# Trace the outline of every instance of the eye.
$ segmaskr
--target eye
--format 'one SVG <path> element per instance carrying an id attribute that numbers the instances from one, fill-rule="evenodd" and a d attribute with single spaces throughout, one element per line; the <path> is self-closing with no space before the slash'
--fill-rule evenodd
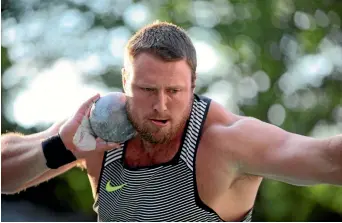
<path id="1" fill-rule="evenodd" d="M 154 91 L 154 89 L 152 88 L 140 88 L 145 91 L 150 92 Z"/>
<path id="2" fill-rule="evenodd" d="M 173 94 L 175 94 L 179 92 L 179 89 L 169 89 L 169 92 Z"/>

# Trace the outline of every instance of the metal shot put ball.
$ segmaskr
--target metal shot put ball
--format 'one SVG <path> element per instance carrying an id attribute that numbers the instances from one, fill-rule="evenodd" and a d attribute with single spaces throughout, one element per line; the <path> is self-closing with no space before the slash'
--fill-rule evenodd
<path id="1" fill-rule="evenodd" d="M 135 135 L 135 130 L 131 123 L 128 119 L 125 106 L 126 102 L 126 99 L 124 94 L 120 92 L 111 92 L 99 98 L 93 105 L 90 112 L 90 116 L 89 120 L 90 122 L 90 126 L 95 135 L 99 137 L 108 142 L 115 142 L 120 143 L 130 139 Z"/>

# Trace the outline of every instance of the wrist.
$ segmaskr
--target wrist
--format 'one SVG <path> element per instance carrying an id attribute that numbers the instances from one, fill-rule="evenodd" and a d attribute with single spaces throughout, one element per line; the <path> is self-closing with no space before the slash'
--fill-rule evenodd
<path id="1" fill-rule="evenodd" d="M 58 169 L 58 168 L 74 161 L 76 161 L 76 158 L 72 152 L 66 148 L 59 134 L 57 134 L 46 139 L 41 143 L 44 156 L 46 160 L 46 166 L 50 168 L 51 169 Z"/>

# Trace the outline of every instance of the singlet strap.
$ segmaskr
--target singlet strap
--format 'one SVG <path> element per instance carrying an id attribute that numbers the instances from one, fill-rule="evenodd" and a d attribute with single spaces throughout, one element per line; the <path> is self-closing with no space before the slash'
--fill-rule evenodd
<path id="1" fill-rule="evenodd" d="M 188 129 L 187 127 L 186 134 L 184 140 L 180 157 L 186 164 L 191 171 L 195 170 L 194 169 L 194 160 L 197 148 L 201 137 L 202 131 L 211 101 L 210 99 L 202 96 L 201 97 L 195 94 L 192 108 L 189 120 Z"/>
<path id="2" fill-rule="evenodd" d="M 108 165 L 112 162 L 114 162 L 114 161 L 122 158 L 123 151 L 124 145 L 124 143 L 122 143 L 121 145 L 120 143 L 120 148 L 117 148 L 110 150 L 105 153 L 105 160 L 104 167 Z"/>

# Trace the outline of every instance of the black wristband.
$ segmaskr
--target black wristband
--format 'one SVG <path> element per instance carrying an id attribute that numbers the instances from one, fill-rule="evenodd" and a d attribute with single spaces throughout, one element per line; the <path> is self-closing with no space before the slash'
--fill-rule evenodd
<path id="1" fill-rule="evenodd" d="M 71 151 L 66 148 L 64 144 L 59 135 L 58 135 L 50 137 L 42 142 L 42 147 L 44 155 L 46 159 L 46 165 L 51 169 L 56 169 L 64 165 L 72 162 L 76 160 L 76 158 Z"/>

